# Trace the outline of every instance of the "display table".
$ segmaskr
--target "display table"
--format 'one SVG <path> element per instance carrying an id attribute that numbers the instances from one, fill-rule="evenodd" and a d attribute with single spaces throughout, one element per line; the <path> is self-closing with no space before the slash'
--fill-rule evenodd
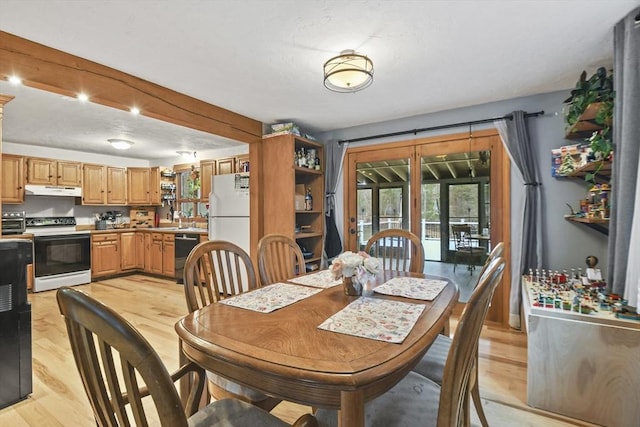
<path id="1" fill-rule="evenodd" d="M 523 277 L 523 306 L 528 339 L 527 401 L 530 406 L 605 426 L 640 426 L 640 336 L 640 321 L 617 319 L 611 311 L 599 311 L 588 315 L 555 308 L 534 306 L 535 299 L 530 282 Z"/>

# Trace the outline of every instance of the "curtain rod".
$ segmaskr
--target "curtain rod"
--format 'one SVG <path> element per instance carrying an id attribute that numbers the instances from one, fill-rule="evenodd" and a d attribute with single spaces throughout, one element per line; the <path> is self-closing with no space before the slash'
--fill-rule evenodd
<path id="1" fill-rule="evenodd" d="M 382 134 L 344 140 L 338 140 L 338 144 L 363 141 L 365 140 L 376 139 L 386 137 L 410 134 L 416 134 L 421 132 L 444 129 L 492 122 L 505 119 L 512 120 L 513 118 L 513 114 L 510 114 L 500 117 L 491 118 L 457 123 L 430 127 Z M 525 118 L 532 117 L 537 117 L 544 114 L 544 110 L 533 113 L 525 113 Z"/>

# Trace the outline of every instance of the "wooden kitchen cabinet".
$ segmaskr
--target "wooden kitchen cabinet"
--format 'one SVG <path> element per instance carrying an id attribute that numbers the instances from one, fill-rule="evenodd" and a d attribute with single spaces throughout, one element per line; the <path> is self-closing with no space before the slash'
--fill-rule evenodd
<path id="1" fill-rule="evenodd" d="M 149 183 L 150 205 L 161 205 L 161 176 L 160 167 L 157 166 L 149 168 L 150 172 L 149 179 Z"/>
<path id="2" fill-rule="evenodd" d="M 216 174 L 220 175 L 225 174 L 230 174 L 236 172 L 235 165 L 236 167 L 236 160 L 235 157 L 219 159 L 215 162 L 217 163 Z"/>
<path id="3" fill-rule="evenodd" d="M 143 233 L 130 231 L 132 232 L 124 232 L 120 233 L 121 270 L 124 271 L 144 268 L 144 258 L 145 254 L 144 241 L 144 237 Z"/>
<path id="4" fill-rule="evenodd" d="M 121 272 L 121 260 L 119 247 L 120 245 L 119 233 L 102 233 L 100 234 L 92 234 L 91 239 L 91 274 L 92 278 L 115 274 Z"/>
<path id="5" fill-rule="evenodd" d="M 114 167 L 106 167 L 107 185 L 107 204 L 112 205 L 126 205 L 127 201 L 127 173 L 126 168 Z"/>
<path id="6" fill-rule="evenodd" d="M 149 272 L 156 274 L 163 274 L 163 263 L 164 259 L 163 250 L 163 233 L 151 233 L 151 239 L 149 252 L 150 260 Z"/>
<path id="7" fill-rule="evenodd" d="M 2 203 L 20 204 L 24 202 L 24 196 L 25 192 L 24 187 L 25 182 L 24 169 L 24 158 L 21 156 L 2 154 L 2 172 L 1 193 Z"/>
<path id="8" fill-rule="evenodd" d="M 163 235 L 162 262 L 163 265 L 162 270 L 162 274 L 166 276 L 175 277 L 175 235 L 172 233 L 167 233 Z"/>
<path id="9" fill-rule="evenodd" d="M 201 202 L 205 203 L 209 203 L 209 195 L 211 191 L 211 179 L 216 173 L 216 160 L 206 160 L 200 162 L 200 179 L 201 185 L 200 198 Z"/>
<path id="10" fill-rule="evenodd" d="M 106 185 L 107 181 L 106 176 L 106 167 L 102 165 L 88 164 L 83 164 L 82 205 L 102 205 L 106 204 Z"/>
<path id="11" fill-rule="evenodd" d="M 147 205 L 151 204 L 150 183 L 150 168 L 135 168 L 128 168 L 127 173 L 128 204 L 139 205 Z"/>
<path id="12" fill-rule="evenodd" d="M 151 273 L 152 266 L 151 257 L 151 233 L 143 233 L 143 246 L 144 244 L 143 251 L 144 254 L 143 259 L 143 268 L 144 272 Z"/>
<path id="13" fill-rule="evenodd" d="M 27 159 L 27 184 L 72 186 L 75 187 L 80 186 L 82 182 L 82 164 L 78 162 L 57 160 L 31 157 Z"/>

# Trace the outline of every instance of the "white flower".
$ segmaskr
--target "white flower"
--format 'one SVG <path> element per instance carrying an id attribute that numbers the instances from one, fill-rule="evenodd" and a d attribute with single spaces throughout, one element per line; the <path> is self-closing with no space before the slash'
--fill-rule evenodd
<path id="1" fill-rule="evenodd" d="M 367 272 L 371 274 L 377 274 L 380 268 L 380 263 L 378 259 L 373 257 L 367 257 L 369 258 L 364 258 L 363 265 Z"/>

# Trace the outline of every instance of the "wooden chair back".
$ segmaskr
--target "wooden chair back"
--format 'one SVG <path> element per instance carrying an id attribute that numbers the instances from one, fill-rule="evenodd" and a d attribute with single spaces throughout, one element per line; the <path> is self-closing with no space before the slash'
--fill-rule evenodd
<path id="1" fill-rule="evenodd" d="M 57 290 L 57 299 L 60 311 L 64 317 L 75 361 L 92 408 L 97 425 L 103 427 L 111 426 L 148 425 L 147 412 L 157 411 L 149 417 L 154 421 L 156 414 L 162 426 L 187 427 L 187 417 L 196 412 L 204 386 L 204 372 L 192 364 L 185 365 L 176 375 L 180 376 L 189 370 L 197 373 L 197 386 L 192 390 L 188 399 L 185 412 L 174 384 L 175 378 L 170 375 L 158 355 L 144 337 L 128 322 L 113 310 L 82 292 L 68 287 Z M 142 398 L 150 395 L 152 403 L 143 403 Z"/>
<path id="2" fill-rule="evenodd" d="M 258 286 L 254 266 L 249 256 L 242 248 L 228 241 L 205 241 L 194 247 L 185 261 L 184 274 L 184 288 L 189 313 L 230 296 L 254 289 Z"/>
<path id="3" fill-rule="evenodd" d="M 424 249 L 419 237 L 409 231 L 400 229 L 387 229 L 374 234 L 368 241 L 365 247 L 365 252 L 381 260 L 384 269 L 400 271 L 406 271 L 418 273 L 423 273 L 424 269 Z"/>
<path id="4" fill-rule="evenodd" d="M 503 242 L 498 242 L 492 250 L 488 256 L 479 274 L 478 278 L 478 282 L 492 261 L 497 258 L 502 256 L 504 252 L 504 248 L 505 246 Z M 477 282 L 476 285 L 477 287 Z"/>
<path id="5" fill-rule="evenodd" d="M 270 234 L 265 236 L 258 242 L 258 266 L 261 285 L 263 286 L 287 280 L 301 274 L 306 274 L 304 257 L 301 250 L 295 241 L 284 235 L 276 234 Z"/>
<path id="6" fill-rule="evenodd" d="M 482 328 L 493 294 L 503 275 L 506 260 L 498 256 L 488 266 L 481 277 L 462 313 L 448 354 L 443 376 L 438 416 L 438 426 L 470 426 L 469 392 L 473 382 L 472 375 L 474 371 L 479 338 Z"/>

